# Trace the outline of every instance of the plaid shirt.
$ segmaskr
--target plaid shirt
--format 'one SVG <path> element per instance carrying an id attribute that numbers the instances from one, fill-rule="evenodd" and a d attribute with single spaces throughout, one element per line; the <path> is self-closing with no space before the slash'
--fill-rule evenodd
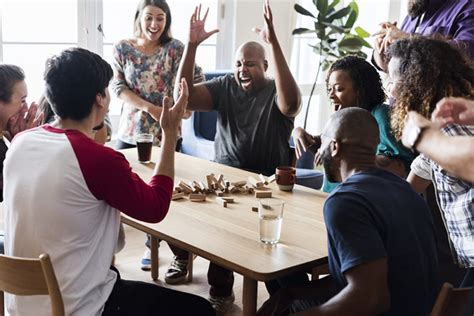
<path id="1" fill-rule="evenodd" d="M 451 243 L 457 254 L 457 263 L 464 267 L 474 267 L 474 184 L 455 177 L 450 174 L 440 166 L 422 154 L 414 160 L 411 167 L 414 174 L 424 179 L 434 181 L 438 204 L 442 213 Z M 457 125 L 450 125 L 443 129 L 444 133 L 450 136 L 474 136 L 474 127 L 470 127 Z"/>

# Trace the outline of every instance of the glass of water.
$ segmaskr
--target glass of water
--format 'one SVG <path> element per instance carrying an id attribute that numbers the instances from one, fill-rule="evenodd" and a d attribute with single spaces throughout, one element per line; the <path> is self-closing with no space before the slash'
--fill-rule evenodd
<path id="1" fill-rule="evenodd" d="M 282 200 L 271 198 L 261 199 L 259 201 L 258 215 L 259 213 L 259 229 L 260 239 L 262 243 L 269 244 L 276 244 L 280 240 L 281 232 L 284 203 Z"/>

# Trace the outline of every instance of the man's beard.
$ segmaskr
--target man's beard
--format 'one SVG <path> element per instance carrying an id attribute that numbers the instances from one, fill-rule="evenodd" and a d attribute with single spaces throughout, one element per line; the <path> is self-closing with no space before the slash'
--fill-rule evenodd
<path id="1" fill-rule="evenodd" d="M 415 18 L 422 15 L 427 9 L 429 5 L 430 0 L 409 0 L 408 7 L 408 13 L 411 18 Z"/>
<path id="2" fill-rule="evenodd" d="M 322 151 L 321 156 L 321 160 L 323 165 L 326 178 L 329 182 L 333 182 L 334 183 L 339 181 L 336 178 L 335 173 L 331 164 L 331 159 L 332 159 L 331 155 L 331 151 L 329 147 L 327 147 Z"/>

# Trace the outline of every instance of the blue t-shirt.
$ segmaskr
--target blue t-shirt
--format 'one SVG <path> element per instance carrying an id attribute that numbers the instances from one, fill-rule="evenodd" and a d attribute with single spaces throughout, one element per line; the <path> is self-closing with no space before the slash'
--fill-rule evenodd
<path id="1" fill-rule="evenodd" d="M 385 257 L 388 261 L 388 284 L 391 297 L 391 308 L 385 315 L 428 315 L 437 294 L 437 256 L 435 244 L 434 228 L 430 212 L 425 202 L 410 186 L 406 181 L 389 172 L 375 168 L 371 170 L 355 174 L 339 185 L 328 198 L 324 206 L 324 216 L 328 233 L 328 248 L 330 269 L 336 283 L 341 289 L 348 284 L 344 275 L 346 271 L 359 265 Z"/>

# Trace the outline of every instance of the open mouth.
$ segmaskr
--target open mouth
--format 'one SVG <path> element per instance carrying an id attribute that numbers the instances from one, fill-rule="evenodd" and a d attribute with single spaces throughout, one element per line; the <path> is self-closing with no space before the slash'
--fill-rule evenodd
<path id="1" fill-rule="evenodd" d="M 340 104 L 334 103 L 332 104 L 334 111 L 340 111 L 338 110 L 342 109 L 342 105 Z"/>
<path id="2" fill-rule="evenodd" d="M 247 88 L 251 86 L 252 80 L 250 78 L 244 77 L 240 77 L 239 80 L 241 84 L 241 85 L 243 88 Z"/>

